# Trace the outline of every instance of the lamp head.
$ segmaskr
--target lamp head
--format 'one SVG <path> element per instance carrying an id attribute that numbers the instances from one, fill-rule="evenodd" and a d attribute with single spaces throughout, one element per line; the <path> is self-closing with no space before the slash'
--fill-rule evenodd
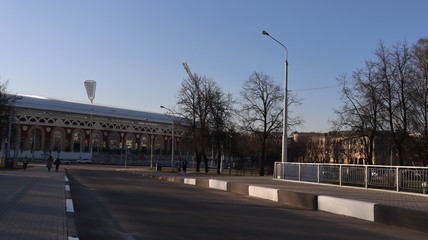
<path id="1" fill-rule="evenodd" d="M 270 36 L 269 35 L 269 33 L 263 30 L 262 33 L 264 35 Z"/>

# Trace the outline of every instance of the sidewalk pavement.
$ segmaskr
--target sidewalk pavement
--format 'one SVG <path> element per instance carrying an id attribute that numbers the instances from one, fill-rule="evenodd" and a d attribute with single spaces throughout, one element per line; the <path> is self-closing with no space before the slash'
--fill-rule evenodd
<path id="1" fill-rule="evenodd" d="M 153 171 L 147 168 L 130 168 L 119 170 L 122 171 L 153 178 L 226 191 L 269 200 L 285 204 L 290 206 L 323 211 L 357 218 L 374 222 L 398 226 L 428 233 L 428 195 L 416 194 L 370 189 L 313 183 L 291 181 L 275 180 L 270 177 L 260 177 L 236 176 L 223 174 L 219 175 L 194 174 L 190 173 L 186 175 L 178 175 L 177 173 Z"/>
<path id="2" fill-rule="evenodd" d="M 65 174 L 64 169 L 60 168 L 59 172 L 55 172 L 55 167 L 49 173 L 45 165 L 29 163 L 31 167 L 26 170 L 6 170 L 0 171 L 0 239 L 17 240 L 50 240 L 75 239 L 69 236 L 69 229 L 74 226 L 70 226 L 70 222 L 67 218 L 66 207 Z M 76 230 L 70 229 L 74 232 Z"/>

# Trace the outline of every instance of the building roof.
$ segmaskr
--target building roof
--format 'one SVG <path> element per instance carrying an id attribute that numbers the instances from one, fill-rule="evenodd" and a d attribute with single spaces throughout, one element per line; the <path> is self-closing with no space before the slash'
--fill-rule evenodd
<path id="1" fill-rule="evenodd" d="M 90 114 L 100 116 L 135 120 L 144 121 L 164 123 L 170 123 L 178 118 L 165 114 L 142 111 L 115 107 L 103 105 L 86 103 L 74 101 L 57 99 L 31 95 L 24 95 L 18 94 L 16 100 L 15 107 L 45 110 L 65 112 L 85 114 Z"/>

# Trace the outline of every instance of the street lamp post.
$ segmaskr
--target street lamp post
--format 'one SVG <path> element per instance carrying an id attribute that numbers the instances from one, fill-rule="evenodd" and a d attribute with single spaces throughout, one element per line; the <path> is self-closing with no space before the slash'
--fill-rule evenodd
<path id="1" fill-rule="evenodd" d="M 171 172 L 175 171 L 174 170 L 174 149 L 175 141 L 174 130 L 175 132 L 174 127 L 174 119 L 172 119 L 172 143 L 171 152 L 172 150 L 171 155 Z M 170 111 L 169 109 L 162 105 L 159 107 Z"/>
<path id="2" fill-rule="evenodd" d="M 283 125 L 282 146 L 282 163 L 287 162 L 287 148 L 288 140 L 287 136 L 288 106 L 288 50 L 285 45 L 280 42 L 271 36 L 270 36 L 268 32 L 262 30 L 262 34 L 268 36 L 282 46 L 285 50 L 286 56 L 285 63 L 284 84 L 284 90 L 283 121 Z"/>

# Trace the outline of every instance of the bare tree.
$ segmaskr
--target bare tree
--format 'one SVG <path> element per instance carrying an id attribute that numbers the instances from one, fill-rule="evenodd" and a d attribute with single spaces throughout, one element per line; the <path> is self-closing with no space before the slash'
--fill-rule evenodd
<path id="1" fill-rule="evenodd" d="M 395 149 L 399 159 L 398 164 L 403 166 L 405 158 L 409 159 L 414 154 L 410 152 L 410 145 L 413 145 L 408 141 L 410 133 L 419 132 L 418 126 L 424 125 L 427 120 L 424 105 L 426 108 L 426 81 L 418 79 L 415 69 L 414 52 L 416 48 L 411 49 L 406 43 L 398 43 L 391 48 L 386 47 L 382 41 L 375 52 L 375 56 L 374 60 L 366 62 L 366 66 L 363 68 L 354 72 L 350 83 L 346 77 L 339 78 L 343 86 L 342 96 L 345 101 L 341 109 L 337 111 L 339 118 L 336 122 L 338 126 L 345 126 L 346 129 L 359 136 L 361 140 L 366 147 L 366 154 L 370 164 L 374 159 L 373 147 L 374 145 L 374 138 L 381 132 L 388 132 L 393 142 L 391 148 Z M 419 76 L 423 76 L 423 70 L 419 73 Z"/>
<path id="2" fill-rule="evenodd" d="M 8 135 L 8 128 L 10 119 L 11 109 L 12 106 L 14 101 L 16 100 L 15 96 L 10 94 L 7 89 L 8 84 L 8 80 L 4 82 L 0 82 L 0 136 L 1 146 L 0 146 L 4 153 L 5 143 L 6 139 Z"/>
<path id="3" fill-rule="evenodd" d="M 422 133 L 422 140 L 423 144 L 422 148 L 422 161 L 424 166 L 428 165 L 427 164 L 428 152 L 428 38 L 421 38 L 413 47 L 413 64 L 415 68 L 415 72 L 414 87 L 412 98 L 414 108 L 413 111 L 413 124 L 415 131 Z"/>
<path id="4" fill-rule="evenodd" d="M 389 131 L 394 141 L 394 146 L 397 152 L 399 161 L 398 164 L 403 165 L 404 161 L 405 143 L 408 137 L 409 131 L 411 104 L 412 87 L 413 75 L 411 61 L 411 50 L 406 43 L 398 43 L 391 50 L 386 48 L 383 43 L 380 43 L 378 48 L 375 53 L 377 59 L 378 77 L 382 85 L 380 95 L 381 93 L 381 101 L 382 117 L 385 122 L 384 129 Z"/>
<path id="5" fill-rule="evenodd" d="M 227 134 L 228 130 L 231 126 L 231 117 L 233 100 L 231 94 L 227 94 L 222 91 L 214 82 L 211 82 L 210 87 L 206 89 L 208 90 L 206 94 L 210 96 L 207 98 L 209 107 L 209 117 L 211 132 L 212 136 L 214 140 L 214 144 L 216 148 L 217 156 L 217 174 L 220 174 L 220 166 L 222 151 Z"/>
<path id="6" fill-rule="evenodd" d="M 380 119 L 379 120 L 380 101 L 379 97 L 380 83 L 375 76 L 376 71 L 374 62 L 366 62 L 365 67 L 354 72 L 351 79 L 349 80 L 346 75 L 342 75 L 338 80 L 342 86 L 342 98 L 344 102 L 341 108 L 335 111 L 339 118 L 333 122 L 336 128 L 339 129 L 343 128 L 347 130 L 351 130 L 349 136 L 346 136 L 350 139 L 355 138 L 361 139 L 364 147 L 364 153 L 367 164 L 374 164 L 374 141 L 379 131 Z"/>
<path id="7" fill-rule="evenodd" d="M 282 125 L 282 105 L 283 95 L 280 88 L 269 75 L 257 72 L 253 72 L 247 81 L 245 82 L 241 91 L 242 105 L 239 114 L 241 121 L 241 125 L 244 131 L 250 132 L 257 135 L 261 143 L 260 172 L 260 176 L 264 175 L 264 167 L 266 160 L 266 142 L 272 132 L 280 130 Z"/>
<path id="8" fill-rule="evenodd" d="M 192 79 L 188 78 L 183 80 L 182 85 L 177 97 L 178 113 L 186 122 L 185 126 L 188 126 L 189 133 L 192 135 L 194 152 L 196 159 L 196 171 L 199 172 L 202 159 L 205 163 L 205 171 L 208 172 L 208 160 L 205 153 L 206 149 L 207 138 L 209 134 L 209 98 L 210 100 L 209 91 L 210 86 L 213 82 L 205 77 L 200 76 L 194 73 Z"/>
<path id="9" fill-rule="evenodd" d="M 4 138 L 7 134 L 7 128 L 9 120 L 10 109 L 10 105 L 12 98 L 11 99 L 9 92 L 8 94 L 7 87 L 8 83 L 7 81 L 5 82 L 0 82 L 0 135 L 0 139 L 4 139 Z"/>

